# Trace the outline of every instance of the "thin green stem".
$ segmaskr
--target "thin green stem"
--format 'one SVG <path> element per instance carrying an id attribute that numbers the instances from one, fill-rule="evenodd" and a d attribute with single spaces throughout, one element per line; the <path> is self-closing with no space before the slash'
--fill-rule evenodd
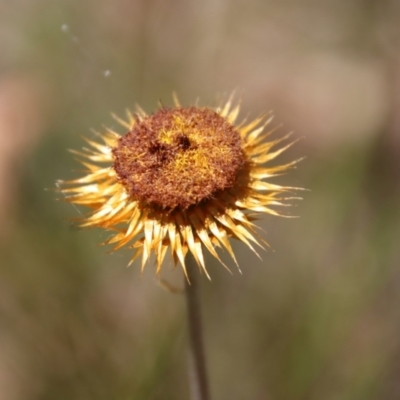
<path id="1" fill-rule="evenodd" d="M 189 336 L 189 382 L 190 386 L 191 400 L 210 400 L 209 390 L 206 366 L 206 360 L 204 348 L 200 298 L 200 274 L 193 258 L 187 256 L 187 264 L 186 262 L 188 280 L 185 278 L 185 288 L 187 307 L 187 313 Z"/>

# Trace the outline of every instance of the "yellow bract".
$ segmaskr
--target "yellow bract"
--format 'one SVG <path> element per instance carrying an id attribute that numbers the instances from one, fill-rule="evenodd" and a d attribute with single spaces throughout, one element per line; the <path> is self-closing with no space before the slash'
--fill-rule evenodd
<path id="1" fill-rule="evenodd" d="M 155 254 L 157 274 L 160 271 L 167 252 L 171 253 L 175 263 L 179 262 L 186 274 L 185 257 L 189 251 L 209 278 L 203 255 L 204 248 L 222 263 L 216 248 L 221 247 L 227 250 L 237 265 L 236 259 L 229 238 L 235 238 L 243 242 L 256 253 L 255 246 L 263 247 L 266 243 L 255 230 L 254 220 L 261 214 L 283 215 L 274 207 L 288 205 L 287 200 L 297 198 L 287 194 L 300 188 L 282 186 L 264 181 L 295 166 L 298 160 L 279 166 L 264 165 L 277 157 L 294 143 L 276 148 L 287 136 L 275 140 L 265 141 L 274 130 L 265 132 L 265 128 L 272 118 L 259 118 L 251 122 L 233 126 L 239 112 L 239 107 L 232 108 L 231 101 L 214 111 L 234 127 L 231 132 L 239 132 L 242 158 L 233 184 L 215 192 L 210 196 L 188 206 L 170 208 L 136 198 L 129 186 L 122 181 L 115 169 L 115 150 L 123 137 L 110 130 L 99 135 L 100 143 L 87 139 L 90 148 L 77 153 L 86 169 L 85 176 L 69 181 L 59 181 L 60 189 L 68 202 L 91 208 L 91 212 L 80 220 L 80 225 L 86 227 L 101 227 L 110 231 L 112 236 L 103 244 L 112 244 L 114 251 L 124 247 L 132 248 L 134 252 L 131 263 L 141 256 L 142 270 L 151 256 Z M 177 135 L 186 132 L 190 146 L 184 151 L 176 153 L 161 166 L 178 181 L 187 182 L 188 166 L 194 166 L 212 180 L 216 172 L 209 168 L 207 155 L 198 143 L 207 135 L 212 135 L 214 131 L 201 132 L 187 120 L 190 108 L 180 114 L 181 107 L 177 101 L 172 129 L 161 129 L 158 133 L 158 140 L 169 145 L 176 140 Z M 139 123 L 149 117 L 139 109 L 135 119 L 129 112 L 128 122 L 118 119 L 129 132 Z M 213 157 L 226 157 L 226 148 L 215 148 Z M 187 196 L 191 196 L 190 190 L 198 190 L 197 185 L 185 187 Z M 136 163 L 148 154 L 136 154 Z M 135 180 L 134 174 L 130 179 Z"/>

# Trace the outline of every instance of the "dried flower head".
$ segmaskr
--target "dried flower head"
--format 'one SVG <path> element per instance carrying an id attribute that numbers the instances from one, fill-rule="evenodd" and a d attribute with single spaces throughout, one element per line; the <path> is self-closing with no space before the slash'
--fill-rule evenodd
<path id="1" fill-rule="evenodd" d="M 93 210 L 79 221 L 81 227 L 101 227 L 111 231 L 112 235 L 104 244 L 114 244 L 113 251 L 126 246 L 135 249 L 131 263 L 141 255 L 143 269 L 151 254 L 155 253 L 158 273 L 169 248 L 176 265 L 178 259 L 186 274 L 185 257 L 189 251 L 203 271 L 208 275 L 203 256 L 203 246 L 224 265 L 216 251 L 216 247 L 225 247 L 237 265 L 235 256 L 228 239 L 232 237 L 244 242 L 255 252 L 254 245 L 262 246 L 261 242 L 266 243 L 255 231 L 254 220 L 262 213 L 282 215 L 271 207 L 287 205 L 284 201 L 294 197 L 287 197 L 286 193 L 297 188 L 281 186 L 263 181 L 295 166 L 297 161 L 274 167 L 262 165 L 276 158 L 294 143 L 275 149 L 288 135 L 276 140 L 264 141 L 273 131 L 264 132 L 264 128 L 273 118 L 260 117 L 248 123 L 234 124 L 239 111 L 239 105 L 233 108 L 231 99 L 222 108 L 184 107 L 175 98 L 175 108 L 162 107 L 150 116 L 139 108 L 134 116 L 128 112 L 128 122 L 115 117 L 128 132 L 123 136 L 109 129 L 99 135 L 102 143 L 86 139 L 91 148 L 82 152 L 74 151 L 87 170 L 84 177 L 68 181 L 59 181 L 59 187 L 68 202 L 89 207 Z"/>

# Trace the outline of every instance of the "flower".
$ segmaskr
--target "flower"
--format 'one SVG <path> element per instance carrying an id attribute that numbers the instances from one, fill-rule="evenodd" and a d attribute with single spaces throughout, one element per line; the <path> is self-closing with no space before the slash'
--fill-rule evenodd
<path id="1" fill-rule="evenodd" d="M 152 253 L 156 254 L 157 274 L 169 249 L 175 262 L 179 261 L 186 275 L 185 257 L 189 251 L 201 269 L 209 277 L 203 255 L 204 247 L 225 266 L 215 248 L 224 247 L 233 259 L 237 263 L 229 238 L 239 239 L 257 254 L 254 245 L 262 246 L 266 243 L 256 231 L 254 221 L 262 214 L 283 215 L 272 207 L 286 205 L 287 193 L 298 188 L 277 185 L 264 181 L 295 166 L 298 160 L 279 166 L 262 166 L 280 155 L 295 142 L 276 148 L 278 144 L 287 139 L 289 135 L 274 140 L 264 141 L 274 130 L 263 132 L 273 117 L 269 114 L 251 121 L 233 125 L 239 113 L 239 105 L 232 107 L 232 98 L 222 107 L 214 109 L 203 107 L 182 107 L 175 96 L 175 106 L 171 108 L 162 107 L 151 115 L 147 115 L 140 107 L 134 115 L 127 111 L 127 122 L 114 116 L 127 132 L 124 137 L 109 128 L 99 135 L 101 142 L 85 139 L 91 148 L 72 152 L 77 155 L 86 169 L 86 174 L 80 178 L 67 181 L 58 181 L 58 186 L 68 202 L 91 208 L 90 214 L 78 219 L 81 227 L 101 227 L 113 233 L 103 244 L 113 244 L 113 251 L 125 247 L 134 248 L 134 253 L 130 263 L 142 256 L 142 271 Z"/>

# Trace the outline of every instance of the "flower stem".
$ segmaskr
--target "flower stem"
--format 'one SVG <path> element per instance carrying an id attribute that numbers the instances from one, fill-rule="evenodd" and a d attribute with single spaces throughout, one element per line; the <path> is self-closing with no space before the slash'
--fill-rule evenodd
<path id="1" fill-rule="evenodd" d="M 191 400 L 210 400 L 209 390 L 206 367 L 206 359 L 204 349 L 202 323 L 201 317 L 200 294 L 200 275 L 193 258 L 187 256 L 187 274 L 189 281 L 185 278 L 185 288 L 187 307 L 187 312 L 189 335 L 189 380 Z"/>

